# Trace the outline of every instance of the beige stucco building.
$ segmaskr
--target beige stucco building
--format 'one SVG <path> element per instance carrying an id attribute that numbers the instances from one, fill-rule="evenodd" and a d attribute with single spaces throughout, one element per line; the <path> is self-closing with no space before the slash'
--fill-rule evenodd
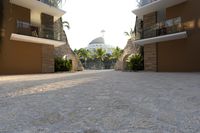
<path id="1" fill-rule="evenodd" d="M 144 66 L 146 71 L 172 72 L 187 72 L 200 71 L 200 14 L 199 10 L 200 0 L 137 0 L 139 6 L 132 12 L 137 16 L 136 25 L 136 40 L 131 41 L 136 45 L 144 46 Z"/>
<path id="2" fill-rule="evenodd" d="M 0 56 L 0 74 L 16 74 L 39 73 L 47 73 L 54 72 L 54 63 L 55 51 L 61 51 L 59 49 L 67 48 L 62 46 L 68 45 L 65 33 L 63 31 L 62 22 L 61 18 L 65 13 L 58 5 L 49 0 L 1 0 L 4 8 L 3 13 L 3 21 L 1 29 L 1 33 Z"/>

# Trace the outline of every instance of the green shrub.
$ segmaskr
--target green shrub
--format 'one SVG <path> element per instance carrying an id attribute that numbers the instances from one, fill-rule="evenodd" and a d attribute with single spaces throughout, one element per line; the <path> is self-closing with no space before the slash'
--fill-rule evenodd
<path id="1" fill-rule="evenodd" d="M 142 56 L 140 55 L 142 54 L 132 54 L 134 55 L 130 55 L 128 58 L 127 63 L 128 66 L 127 66 L 129 70 L 138 71 L 139 70 L 143 70 L 144 68 L 144 61 Z"/>
<path id="2" fill-rule="evenodd" d="M 55 58 L 55 72 L 62 71 L 70 71 L 72 68 L 72 60 L 68 60 L 61 58 Z"/>

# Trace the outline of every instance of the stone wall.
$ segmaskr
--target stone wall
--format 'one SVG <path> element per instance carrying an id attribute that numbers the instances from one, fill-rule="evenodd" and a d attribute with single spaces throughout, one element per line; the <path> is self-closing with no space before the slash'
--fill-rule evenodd
<path id="1" fill-rule="evenodd" d="M 63 31 L 62 23 L 62 19 L 59 19 L 55 24 L 54 26 L 56 35 L 60 35 L 55 37 L 57 37 L 57 38 L 61 40 L 66 41 L 66 44 L 58 47 L 55 47 L 55 57 L 62 57 L 60 58 L 66 57 L 67 59 L 71 59 L 72 61 L 72 71 L 82 71 L 84 69 L 78 57 L 72 50 L 70 47 L 69 43 L 68 42 L 67 36 L 64 30 Z"/>
<path id="2" fill-rule="evenodd" d="M 142 38 L 143 28 L 143 20 L 137 17 L 136 18 L 135 27 L 134 31 L 135 29 L 135 39 L 141 39 Z"/>
<path id="3" fill-rule="evenodd" d="M 157 45 L 156 43 L 154 44 L 148 44 L 144 46 L 144 70 L 147 71 L 157 71 Z M 157 14 L 158 13 L 154 12 L 143 16 L 143 27 L 144 31 L 143 34 L 143 38 L 155 37 L 156 35 L 156 30 L 153 29 L 153 27 L 157 22 Z"/>
<path id="4" fill-rule="evenodd" d="M 72 61 L 72 71 L 82 71 L 84 69 L 79 59 L 78 60 L 78 56 L 73 52 L 68 44 L 66 44 L 59 47 L 56 47 L 55 50 L 55 57 L 59 57 L 63 58 L 66 57 L 67 59 L 71 59 Z"/>
<path id="5" fill-rule="evenodd" d="M 155 44 L 147 44 L 149 45 L 145 45 L 144 48 L 144 70 L 147 71 L 157 71 L 157 45 Z"/>
<path id="6" fill-rule="evenodd" d="M 74 53 L 70 47 L 68 42 L 67 37 L 63 29 L 62 20 L 63 19 L 60 19 L 56 21 L 54 25 L 54 37 L 56 40 L 65 41 L 66 43 L 67 44 L 57 47 L 56 47 L 49 45 L 43 45 L 42 48 L 42 72 L 45 73 L 49 73 L 54 72 L 54 59 L 57 57 L 61 57 L 61 58 L 65 57 L 72 60 L 72 71 L 82 71 L 83 69 L 82 65 L 78 58 L 78 56 L 74 54 Z"/>
<path id="7" fill-rule="evenodd" d="M 153 44 L 149 45 L 145 45 L 144 48 L 144 66 L 146 71 L 157 71 L 157 48 L 156 44 Z M 156 24 L 157 20 L 157 14 L 158 13 L 154 12 L 143 16 L 143 30 L 145 30 L 141 33 L 141 37 L 140 34 L 138 37 L 136 34 L 136 38 L 140 39 L 147 38 L 151 37 L 156 36 L 156 31 L 151 28 L 150 27 Z M 139 46 L 135 45 L 131 39 L 129 39 L 122 55 L 117 62 L 115 66 L 115 70 L 126 70 L 126 65 L 127 67 L 126 61 L 129 56 L 129 55 L 140 52 L 139 51 Z M 141 24 L 141 20 L 137 20 L 136 23 L 136 31 L 140 33 Z"/>
<path id="8" fill-rule="evenodd" d="M 129 56 L 130 55 L 136 53 L 140 52 L 139 51 L 139 46 L 137 46 L 133 43 L 131 39 L 129 39 L 125 48 L 124 49 L 124 50 L 121 56 L 118 60 L 116 64 L 115 65 L 115 70 L 126 70 L 127 64 L 126 66 L 126 61 Z"/>
<path id="9" fill-rule="evenodd" d="M 143 38 L 155 37 L 156 35 L 156 30 L 155 30 L 152 28 L 151 27 L 155 25 L 157 21 L 157 14 L 158 13 L 154 12 L 143 16 Z"/>
<path id="10" fill-rule="evenodd" d="M 65 41 L 66 40 L 66 36 L 64 32 L 63 33 L 63 28 L 62 19 L 57 20 L 54 24 L 54 38 L 58 40 Z"/>
<path id="11" fill-rule="evenodd" d="M 82 60 L 81 61 L 85 69 L 91 70 L 95 70 L 108 69 L 114 69 L 115 63 L 116 65 L 116 60 L 112 59 L 114 60 L 108 60 L 100 61 L 97 59 L 92 60 L 94 59 L 92 59 L 87 60 L 86 62 Z"/>
<path id="12" fill-rule="evenodd" d="M 42 48 L 42 72 L 45 73 L 50 73 L 54 72 L 54 46 L 48 45 L 43 45 Z"/>

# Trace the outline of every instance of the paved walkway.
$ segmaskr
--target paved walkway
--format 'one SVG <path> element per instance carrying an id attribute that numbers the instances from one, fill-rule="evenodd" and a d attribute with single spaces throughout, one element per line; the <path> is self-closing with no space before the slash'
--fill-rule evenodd
<path id="1" fill-rule="evenodd" d="M 87 71 L 76 73 L 64 73 L 56 74 L 34 75 L 10 76 L 0 76 L 0 133 L 200 133 L 200 73 L 162 73 L 138 72 L 134 73 L 122 72 L 117 72 L 110 70 L 108 71 Z"/>

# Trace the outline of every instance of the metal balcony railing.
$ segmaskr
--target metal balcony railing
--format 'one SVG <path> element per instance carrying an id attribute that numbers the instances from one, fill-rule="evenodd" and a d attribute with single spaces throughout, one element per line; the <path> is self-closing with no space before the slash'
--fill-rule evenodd
<path id="1" fill-rule="evenodd" d="M 170 19 L 162 22 L 160 22 L 154 25 L 147 27 L 142 28 L 142 31 L 138 34 L 140 34 L 137 38 L 136 36 L 136 40 L 145 39 L 159 36 L 171 34 L 181 32 L 185 30 L 183 25 L 181 21 L 181 17 L 177 17 L 177 18 Z"/>
<path id="2" fill-rule="evenodd" d="M 47 39 L 59 41 L 63 41 L 62 40 L 61 34 L 55 32 L 54 27 L 54 25 L 45 26 L 43 25 L 39 27 L 34 26 L 32 25 L 28 22 L 17 20 L 16 31 L 17 34 L 25 35 L 35 37 Z"/>
<path id="3" fill-rule="evenodd" d="M 141 7 L 156 1 L 158 0 L 136 0 L 137 4 L 138 2 L 138 7 Z"/>
<path id="4" fill-rule="evenodd" d="M 64 0 L 37 0 L 44 3 L 50 6 L 52 6 L 58 8 L 62 8 L 62 3 L 63 5 L 62 1 Z"/>

